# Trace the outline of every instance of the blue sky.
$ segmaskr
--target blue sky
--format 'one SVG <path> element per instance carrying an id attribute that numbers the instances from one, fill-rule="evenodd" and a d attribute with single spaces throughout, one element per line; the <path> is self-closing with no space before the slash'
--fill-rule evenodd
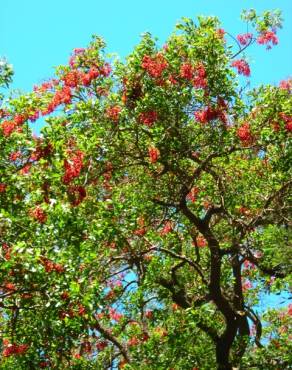
<path id="1" fill-rule="evenodd" d="M 241 9 L 253 7 L 258 10 L 281 8 L 285 20 L 283 30 L 279 31 L 280 45 L 267 52 L 264 47 L 253 47 L 250 51 L 250 61 L 252 72 L 252 81 L 254 85 L 261 83 L 276 83 L 280 80 L 291 76 L 292 58 L 292 0 L 197 0 L 149 0 L 145 1 L 133 0 L 109 0 L 105 1 L 95 0 L 6 0 L 1 3 L 0 44 L 0 56 L 5 56 L 14 65 L 15 75 L 13 87 L 28 91 L 32 89 L 33 85 L 39 83 L 53 74 L 53 66 L 66 63 L 71 50 L 76 47 L 84 47 L 88 45 L 92 34 L 102 35 L 107 43 L 109 52 L 115 52 L 124 58 L 139 41 L 139 35 L 145 31 L 149 31 L 163 42 L 172 31 L 176 23 L 182 16 L 193 17 L 199 14 L 216 15 L 223 21 L 223 28 L 235 35 L 245 32 L 245 26 L 239 21 Z"/>

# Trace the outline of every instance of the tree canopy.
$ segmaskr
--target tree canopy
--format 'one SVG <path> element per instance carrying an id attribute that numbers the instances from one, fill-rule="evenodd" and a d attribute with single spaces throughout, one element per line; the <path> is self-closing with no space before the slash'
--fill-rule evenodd
<path id="1" fill-rule="evenodd" d="M 0 216 L 1 260 L 0 281 L 1 369 L 162 369 L 176 370 L 207 369 L 288 369 L 291 364 L 291 322 L 292 306 L 260 312 L 256 309 L 260 295 L 266 292 L 280 293 L 291 288 L 291 247 L 289 243 L 289 229 L 291 177 L 292 80 L 282 80 L 278 86 L 268 85 L 249 90 L 246 78 L 252 75 L 245 53 L 251 44 L 269 48 L 279 43 L 275 30 L 281 26 L 281 13 L 268 11 L 260 15 L 252 10 L 243 13 L 242 18 L 250 27 L 250 32 L 234 36 L 223 30 L 216 17 L 198 17 L 197 21 L 184 18 L 162 48 L 148 32 L 124 62 L 105 54 L 105 42 L 95 35 L 87 49 L 75 49 L 67 65 L 57 67 L 55 77 L 35 87 L 33 92 L 4 100 L 0 113 Z M 11 81 L 12 71 L 4 62 L 0 66 L 0 84 L 5 85 Z M 39 137 L 32 134 L 33 122 L 44 116 L 46 121 Z"/>

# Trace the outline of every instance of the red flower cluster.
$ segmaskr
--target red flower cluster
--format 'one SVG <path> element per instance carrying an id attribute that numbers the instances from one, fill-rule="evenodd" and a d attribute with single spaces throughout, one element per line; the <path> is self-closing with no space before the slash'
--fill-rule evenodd
<path id="1" fill-rule="evenodd" d="M 70 103 L 72 99 L 72 95 L 71 88 L 68 86 L 63 86 L 61 90 L 56 91 L 54 96 L 52 100 L 48 105 L 46 109 L 42 111 L 42 115 L 46 115 L 52 113 L 59 105 L 64 104 L 68 104 Z"/>
<path id="2" fill-rule="evenodd" d="M 25 344 L 18 345 L 16 344 L 11 344 L 7 343 L 4 345 L 3 354 L 2 352 L 3 357 L 9 357 L 13 355 L 20 355 L 26 352 L 29 347 L 29 345 Z"/>
<path id="3" fill-rule="evenodd" d="M 185 63 L 181 65 L 180 72 L 180 76 L 188 80 L 192 80 L 194 74 L 194 70 L 193 66 L 189 63 Z"/>
<path id="4" fill-rule="evenodd" d="M 198 111 L 194 113 L 195 120 L 201 123 L 207 123 L 212 120 L 216 119 L 220 119 L 222 122 L 226 124 L 227 122 L 227 117 L 225 112 L 224 111 L 225 107 L 221 105 L 222 106 L 219 105 L 217 109 L 208 106 L 208 107 L 201 111 Z"/>
<path id="5" fill-rule="evenodd" d="M 78 177 L 83 167 L 83 162 L 84 154 L 82 151 L 78 150 L 76 152 L 72 153 L 70 153 L 69 160 L 65 159 L 64 161 L 65 175 L 63 176 L 63 180 L 64 184 L 69 184 L 74 178 Z"/>
<path id="6" fill-rule="evenodd" d="M 157 121 L 158 117 L 158 115 L 156 111 L 149 111 L 141 113 L 139 117 L 139 121 L 149 127 L 151 127 L 153 123 Z"/>
<path id="7" fill-rule="evenodd" d="M 77 206 L 78 205 L 83 201 L 86 196 L 86 191 L 84 187 L 80 185 L 78 186 L 71 186 L 68 188 L 68 192 L 71 198 L 71 202 L 73 206 Z"/>
<path id="8" fill-rule="evenodd" d="M 193 187 L 189 193 L 187 195 L 187 200 L 191 200 L 189 201 L 195 202 L 197 198 L 197 196 L 200 190 L 198 187 Z"/>
<path id="9" fill-rule="evenodd" d="M 180 77 L 184 78 L 190 81 L 192 81 L 195 88 L 205 88 L 207 85 L 205 68 L 202 63 L 198 64 L 195 69 L 190 63 L 185 63 L 181 66 L 180 71 Z"/>
<path id="10" fill-rule="evenodd" d="M 263 45 L 267 45 L 267 49 L 269 49 L 271 48 L 271 44 L 276 45 L 278 44 L 278 39 L 276 35 L 273 31 L 265 31 L 260 34 L 257 39 L 257 43 Z"/>
<path id="11" fill-rule="evenodd" d="M 198 236 L 196 239 L 197 246 L 200 248 L 207 246 L 207 242 L 205 238 L 202 236 Z"/>
<path id="12" fill-rule="evenodd" d="M 253 35 L 250 33 L 244 33 L 246 34 L 241 34 L 237 35 L 237 39 L 241 45 L 245 46 L 245 45 L 249 44 L 252 39 Z"/>
<path id="13" fill-rule="evenodd" d="M 113 121 L 116 122 L 120 121 L 119 120 L 120 113 L 121 111 L 121 107 L 117 106 L 114 106 L 107 108 L 106 113 L 107 117 Z"/>
<path id="14" fill-rule="evenodd" d="M 163 229 L 161 230 L 160 235 L 163 236 L 173 231 L 173 223 L 171 221 L 167 221 L 164 225 Z"/>
<path id="15" fill-rule="evenodd" d="M 249 75 L 250 77 L 250 68 L 248 64 L 245 60 L 241 59 L 240 60 L 236 60 L 232 62 L 231 66 L 237 68 L 239 74 L 241 74 L 248 77 Z"/>
<path id="16" fill-rule="evenodd" d="M 160 154 L 159 150 L 158 149 L 154 147 L 150 147 L 149 149 L 148 147 L 148 151 L 151 164 L 152 163 L 156 163 L 159 158 Z"/>
<path id="17" fill-rule="evenodd" d="M 280 81 L 279 85 L 280 89 L 284 90 L 288 90 L 286 91 L 291 92 L 292 90 L 292 78 L 288 78 L 290 79 Z"/>
<path id="18" fill-rule="evenodd" d="M 3 133 L 3 135 L 7 137 L 11 135 L 15 130 L 17 126 L 17 124 L 13 121 L 7 121 L 7 120 L 2 122 L 1 126 Z"/>
<path id="19" fill-rule="evenodd" d="M 47 216 L 44 210 L 39 206 L 37 206 L 37 207 L 30 211 L 30 216 L 32 217 L 40 223 L 45 223 L 47 219 Z"/>
<path id="20" fill-rule="evenodd" d="M 143 58 L 141 66 L 142 66 L 142 68 L 146 70 L 151 77 L 156 78 L 160 78 L 163 72 L 168 66 L 168 64 L 164 57 L 161 53 L 159 53 L 154 57 L 150 57 L 149 55 L 145 55 Z"/>
<path id="21" fill-rule="evenodd" d="M 2 248 L 4 256 L 4 257 L 6 260 L 10 260 L 11 258 L 11 248 L 7 245 L 9 244 L 4 243 L 2 244 Z"/>
<path id="22" fill-rule="evenodd" d="M 280 117 L 282 118 L 285 123 L 285 129 L 289 132 L 291 132 L 292 130 L 292 117 L 291 115 L 287 115 L 282 112 L 281 114 L 280 112 Z"/>
<path id="23" fill-rule="evenodd" d="M 237 129 L 237 135 L 240 140 L 245 144 L 247 144 L 251 142 L 253 138 L 251 132 L 249 123 L 245 123 Z"/>
<path id="24" fill-rule="evenodd" d="M 17 152 L 12 152 L 9 157 L 10 162 L 11 161 L 15 161 L 20 158 L 22 157 L 20 156 L 22 156 L 20 151 L 15 151 Z"/>
<path id="25" fill-rule="evenodd" d="M 109 315 L 110 319 L 111 319 L 118 322 L 119 321 L 124 317 L 124 315 L 118 312 L 113 308 L 110 308 L 109 313 Z"/>
<path id="26" fill-rule="evenodd" d="M 63 77 L 64 85 L 71 88 L 75 88 L 77 87 L 79 83 L 79 79 L 80 75 L 78 71 L 77 70 L 73 70 L 69 72 Z"/>
<path id="27" fill-rule="evenodd" d="M 225 35 L 225 33 L 226 33 L 224 29 L 220 28 L 221 29 L 217 29 L 216 33 L 218 38 L 223 39 Z"/>
<path id="28" fill-rule="evenodd" d="M 196 67 L 195 74 L 193 81 L 193 84 L 195 88 L 206 88 L 207 84 L 206 75 L 206 71 L 204 66 L 202 65 L 204 64 L 200 64 Z"/>
<path id="29" fill-rule="evenodd" d="M 41 264 L 44 266 L 45 270 L 45 271 L 49 273 L 54 271 L 58 273 L 60 273 L 64 272 L 64 267 L 60 264 L 56 263 L 52 261 L 47 258 L 43 257 L 41 257 L 40 260 Z"/>
<path id="30" fill-rule="evenodd" d="M 3 183 L 0 183 L 0 193 L 2 193 L 6 191 L 6 189 L 7 185 Z"/>

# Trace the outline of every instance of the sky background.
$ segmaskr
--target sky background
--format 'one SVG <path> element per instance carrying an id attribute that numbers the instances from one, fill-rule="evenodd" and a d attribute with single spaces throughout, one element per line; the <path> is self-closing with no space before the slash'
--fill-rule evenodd
<path id="1" fill-rule="evenodd" d="M 72 49 L 79 47 L 86 47 L 89 43 L 93 34 L 97 34 L 103 37 L 107 43 L 107 51 L 116 53 L 124 58 L 139 41 L 141 33 L 148 31 L 159 38 L 160 44 L 164 42 L 182 16 L 193 18 L 200 14 L 217 16 L 221 19 L 223 28 L 234 35 L 246 32 L 245 24 L 240 21 L 240 14 L 242 9 L 254 8 L 259 11 L 278 8 L 282 10 L 284 21 L 284 28 L 278 32 L 280 44 L 267 52 L 264 46 L 253 46 L 248 52 L 252 75 L 252 86 L 264 83 L 278 84 L 279 81 L 292 75 L 292 0 L 159 0 L 51 0 L 0 0 L 0 56 L 5 56 L 14 67 L 15 73 L 13 87 L 26 91 L 31 91 L 34 85 L 42 82 L 53 75 L 53 67 L 62 64 L 66 64 Z M 262 296 L 259 307 L 274 306 L 281 304 L 286 304 L 288 295 L 284 294 L 280 296 Z"/>
<path id="2" fill-rule="evenodd" d="M 249 60 L 252 72 L 252 82 L 254 86 L 260 83 L 277 83 L 281 80 L 291 76 L 292 58 L 292 0 L 156 0 L 81 0 L 0 0 L 0 56 L 5 56 L 14 67 L 15 74 L 13 87 L 29 92 L 33 86 L 51 77 L 53 73 L 53 66 L 67 63 L 69 55 L 73 48 L 87 46 L 91 39 L 91 34 L 98 34 L 106 40 L 108 52 L 115 52 L 122 57 L 126 56 L 139 41 L 141 33 L 148 31 L 159 38 L 161 45 L 165 41 L 179 19 L 183 16 L 195 18 L 198 14 L 215 15 L 221 19 L 223 28 L 234 35 L 246 32 L 245 24 L 240 21 L 240 13 L 242 9 L 253 8 L 259 11 L 277 8 L 282 9 L 284 20 L 284 28 L 277 33 L 281 43 L 267 52 L 264 46 L 253 46 L 249 52 L 250 56 Z"/>

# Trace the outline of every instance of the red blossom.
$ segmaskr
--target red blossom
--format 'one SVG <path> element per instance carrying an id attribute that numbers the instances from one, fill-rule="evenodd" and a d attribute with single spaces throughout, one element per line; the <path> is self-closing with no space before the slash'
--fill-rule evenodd
<path id="1" fill-rule="evenodd" d="M 151 164 L 152 163 L 156 163 L 159 158 L 160 154 L 159 150 L 158 149 L 154 147 L 150 147 L 149 149 L 148 147 L 148 151 Z"/>
<path id="2" fill-rule="evenodd" d="M 197 196 L 200 190 L 198 187 L 193 187 L 189 193 L 187 195 L 187 200 L 191 200 L 189 201 L 195 202 L 197 198 Z"/>
<path id="3" fill-rule="evenodd" d="M 245 60 L 241 59 L 240 60 L 236 60 L 232 62 L 231 66 L 235 68 L 237 68 L 239 74 L 241 74 L 247 77 L 250 76 L 250 68 L 248 64 Z"/>
<path id="4" fill-rule="evenodd" d="M 3 121 L 1 125 L 1 126 L 3 133 L 4 136 L 8 137 L 14 132 L 17 127 L 17 124 L 13 121 Z"/>
<path id="5" fill-rule="evenodd" d="M 139 117 L 139 121 L 149 127 L 151 127 L 153 123 L 157 121 L 158 117 L 158 115 L 156 111 L 149 111 L 141 113 Z"/>
<path id="6" fill-rule="evenodd" d="M 212 120 L 217 118 L 221 118 L 221 111 L 213 108 L 212 107 L 208 107 L 201 111 L 196 111 L 194 114 L 196 120 L 201 123 L 206 123 Z"/>
<path id="7" fill-rule="evenodd" d="M 226 33 L 224 29 L 220 28 L 221 29 L 217 29 L 216 33 L 218 38 L 223 39 L 225 35 L 225 33 Z"/>
<path id="8" fill-rule="evenodd" d="M 269 49 L 271 48 L 271 44 L 276 45 L 278 44 L 278 39 L 275 33 L 276 32 L 270 31 L 264 31 L 259 35 L 257 39 L 257 43 L 263 45 L 267 45 L 267 49 Z"/>
<path id="9" fill-rule="evenodd" d="M 205 67 L 200 62 L 200 64 L 196 66 L 195 73 L 195 75 L 192 82 L 194 87 L 197 88 L 205 88 L 207 87 L 206 72 Z"/>
<path id="10" fill-rule="evenodd" d="M 253 138 L 250 128 L 250 127 L 249 123 L 244 123 L 238 128 L 236 133 L 239 139 L 245 144 L 247 144 L 251 142 Z"/>
<path id="11" fill-rule="evenodd" d="M 31 210 L 30 211 L 30 216 L 32 217 L 40 223 L 45 223 L 47 220 L 47 216 L 44 210 L 39 206 L 38 206 Z"/>
<path id="12" fill-rule="evenodd" d="M 285 127 L 286 131 L 291 132 L 292 130 L 292 116 L 286 114 L 282 112 L 279 114 L 282 119 L 285 123 Z"/>
<path id="13" fill-rule="evenodd" d="M 152 57 L 151 58 L 148 54 L 143 57 L 142 64 L 141 63 L 142 68 L 146 70 L 151 77 L 156 78 L 160 78 L 163 72 L 168 66 L 168 64 L 164 57 L 160 52 L 156 56 Z"/>
<path id="14" fill-rule="evenodd" d="M 60 273 L 64 272 L 64 268 L 61 264 L 57 263 L 56 263 L 45 257 L 41 257 L 40 259 L 40 263 L 44 266 L 46 272 L 50 273 L 51 272 L 55 272 Z"/>
<path id="15" fill-rule="evenodd" d="M 100 74 L 104 76 L 104 77 L 108 77 L 112 71 L 112 69 L 110 65 L 111 64 L 105 63 L 104 66 L 103 65 L 100 69 Z"/>
<path id="16" fill-rule="evenodd" d="M 17 151 L 10 153 L 9 158 L 10 161 L 15 161 L 20 158 L 22 157 L 20 156 L 22 156 L 20 151 Z"/>
<path id="17" fill-rule="evenodd" d="M 193 66 L 189 63 L 185 63 L 181 65 L 180 72 L 180 76 L 188 80 L 192 80 L 192 79 L 194 75 L 194 70 Z"/>
<path id="18" fill-rule="evenodd" d="M 200 248 L 205 247 L 207 246 L 207 242 L 205 238 L 202 236 L 198 236 L 196 239 L 197 246 Z"/>
<path id="19" fill-rule="evenodd" d="M 244 33 L 246 34 L 241 34 L 237 35 L 237 39 L 241 45 L 245 46 L 245 45 L 249 44 L 252 39 L 253 35 L 250 33 Z"/>
<path id="20" fill-rule="evenodd" d="M 121 111 L 121 107 L 117 106 L 111 106 L 113 107 L 108 107 L 106 111 L 106 114 L 108 118 L 115 122 L 118 122 L 119 120 L 120 113 Z"/>
<path id="21" fill-rule="evenodd" d="M 290 79 L 280 81 L 279 85 L 280 89 L 284 90 L 288 90 L 286 91 L 291 92 L 292 90 L 292 78 L 288 78 Z"/>
<path id="22" fill-rule="evenodd" d="M 9 357 L 13 355 L 20 355 L 24 353 L 28 350 L 29 346 L 30 345 L 24 344 L 19 344 L 21 345 L 13 344 L 8 344 L 6 345 L 5 345 L 2 353 L 3 357 Z"/>
<path id="23" fill-rule="evenodd" d="M 3 183 L 0 183 L 0 193 L 2 193 L 6 191 L 7 185 Z"/>
<path id="24" fill-rule="evenodd" d="M 79 176 L 81 171 L 83 167 L 83 162 L 84 154 L 82 151 L 78 150 L 74 152 L 70 152 L 69 158 L 64 160 L 65 175 L 63 176 L 63 180 L 64 184 L 68 184 L 75 178 Z"/>
<path id="25" fill-rule="evenodd" d="M 167 221 L 164 225 L 164 226 L 160 233 L 161 236 L 165 235 L 173 231 L 173 223 L 171 221 Z"/>
<path id="26" fill-rule="evenodd" d="M 63 77 L 64 85 L 68 87 L 75 88 L 78 86 L 79 80 L 79 72 L 77 70 L 73 70 L 69 72 Z"/>
<path id="27" fill-rule="evenodd" d="M 21 125 L 25 122 L 26 118 L 24 115 L 20 114 L 16 114 L 14 117 L 14 121 L 17 125 Z"/>
<path id="28" fill-rule="evenodd" d="M 139 341 L 137 337 L 133 337 L 129 339 L 128 342 L 128 346 L 135 346 L 139 344 Z"/>

